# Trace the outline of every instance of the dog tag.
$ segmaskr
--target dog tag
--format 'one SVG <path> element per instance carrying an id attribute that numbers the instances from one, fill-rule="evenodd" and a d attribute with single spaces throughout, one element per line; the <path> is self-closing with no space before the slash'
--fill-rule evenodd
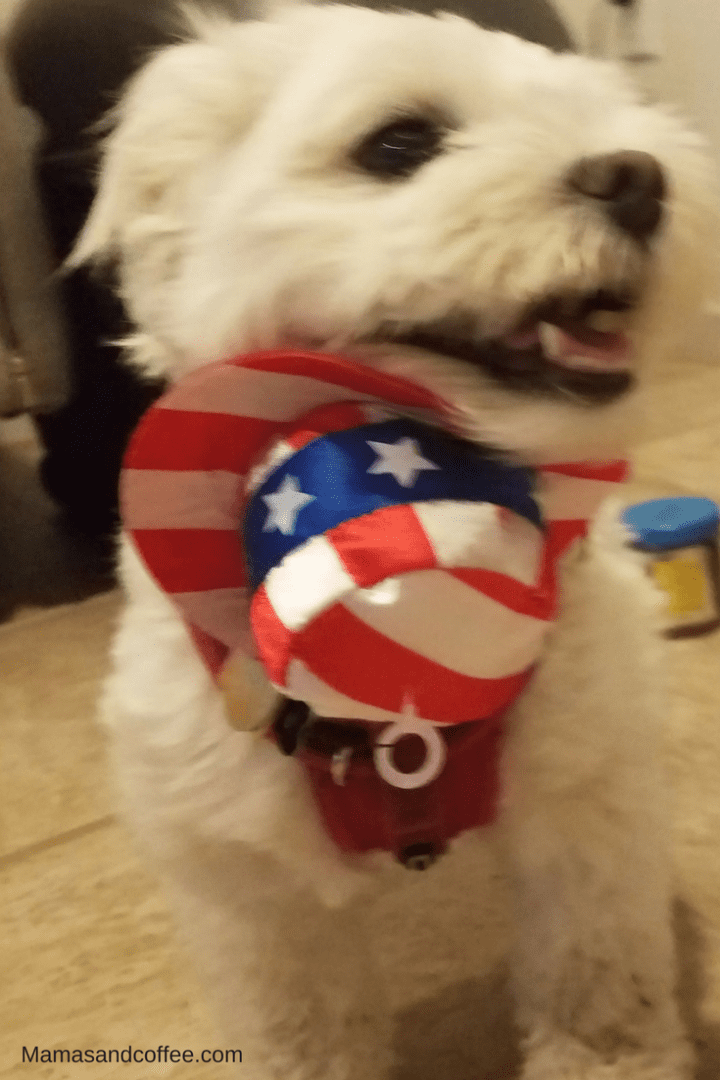
<path id="1" fill-rule="evenodd" d="M 270 683 L 263 667 L 260 662 L 251 658 L 238 650 L 232 654 L 223 667 L 218 680 L 218 684 L 223 693 L 229 722 L 233 728 L 243 731 L 257 731 L 265 729 L 272 723 L 282 696 Z"/>

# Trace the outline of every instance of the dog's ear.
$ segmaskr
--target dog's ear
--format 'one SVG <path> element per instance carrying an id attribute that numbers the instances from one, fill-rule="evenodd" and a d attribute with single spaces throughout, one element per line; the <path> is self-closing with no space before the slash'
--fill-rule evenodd
<path id="1" fill-rule="evenodd" d="M 69 263 L 71 268 L 91 260 L 111 259 L 143 249 L 144 243 L 182 231 L 184 195 L 199 165 L 243 137 L 271 90 L 282 55 L 281 40 L 276 23 L 255 21 L 242 23 L 195 15 L 191 27 L 192 38 L 162 49 L 129 84 L 121 100 L 107 121 L 113 132 L 106 139 L 97 197 Z"/>

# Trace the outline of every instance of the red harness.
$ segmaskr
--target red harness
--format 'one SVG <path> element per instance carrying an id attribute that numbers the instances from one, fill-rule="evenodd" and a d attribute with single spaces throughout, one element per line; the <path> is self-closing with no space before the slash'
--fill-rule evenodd
<path id="1" fill-rule="evenodd" d="M 312 722 L 295 752 L 308 777 L 315 802 L 328 834 L 342 851 L 358 853 L 380 850 L 393 852 L 403 864 L 420 870 L 444 852 L 450 840 L 464 831 L 492 823 L 495 817 L 499 798 L 499 758 L 502 742 L 502 715 L 490 719 L 441 728 L 439 734 L 447 749 L 442 769 L 432 781 L 415 788 L 400 788 L 380 777 L 374 755 L 384 735 L 355 725 L 333 724 L 337 731 L 325 742 L 314 734 Z M 426 749 L 418 735 L 403 735 L 392 749 L 392 765 L 401 775 L 414 776 L 427 760 Z"/>

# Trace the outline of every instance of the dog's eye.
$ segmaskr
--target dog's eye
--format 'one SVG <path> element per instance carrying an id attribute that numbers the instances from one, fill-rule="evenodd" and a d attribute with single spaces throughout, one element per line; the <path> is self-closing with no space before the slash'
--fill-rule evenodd
<path id="1" fill-rule="evenodd" d="M 366 137 L 354 151 L 352 160 L 364 170 L 380 178 L 392 179 L 408 177 L 441 151 L 444 132 L 436 123 L 424 118 L 407 118 L 393 121 Z"/>

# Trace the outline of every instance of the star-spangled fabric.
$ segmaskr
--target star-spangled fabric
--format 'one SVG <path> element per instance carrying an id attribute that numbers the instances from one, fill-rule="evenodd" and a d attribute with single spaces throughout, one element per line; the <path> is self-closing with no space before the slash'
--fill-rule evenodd
<path id="1" fill-rule="evenodd" d="M 375 410 L 362 404 L 339 404 L 318 408 L 300 420 L 298 429 L 272 449 L 270 469 L 247 503 L 243 531 L 252 597 L 250 615 L 255 642 L 271 680 L 289 696 L 307 701 L 317 715 L 383 721 L 403 710 L 436 724 L 453 724 L 494 715 L 521 691 L 537 658 L 555 606 L 551 575 L 543 570 L 545 545 L 539 509 L 532 496 L 534 477 L 529 471 L 494 460 L 472 445 L 407 417 L 368 422 Z"/>
<path id="2" fill-rule="evenodd" d="M 245 535 L 254 535 L 255 543 L 245 545 L 251 587 L 256 587 L 274 565 L 307 540 L 346 522 L 398 504 L 447 500 L 508 504 L 540 527 L 541 515 L 532 495 L 533 480 L 530 473 L 487 458 L 470 446 L 408 418 L 400 418 L 368 424 L 365 410 L 337 407 L 322 414 L 315 424 L 346 422 L 355 426 L 314 439 L 276 469 L 247 507 L 243 527 Z M 287 508 L 296 508 L 290 529 L 267 527 L 274 520 L 264 500 L 283 501 L 276 491 L 285 487 Z M 402 454 L 394 468 L 390 451 L 398 447 Z"/>
<path id="3" fill-rule="evenodd" d="M 626 476 L 626 463 L 566 463 L 545 467 L 535 476 L 488 460 L 429 425 L 452 427 L 451 409 L 426 389 L 325 354 L 288 351 L 253 354 L 208 366 L 180 381 L 150 409 L 131 441 L 120 487 L 125 528 L 150 572 L 178 606 L 210 671 L 216 676 L 236 648 L 262 657 L 271 680 L 291 697 L 309 701 L 321 715 L 385 721 L 411 707 L 415 715 L 439 724 L 458 724 L 503 709 L 524 686 L 555 612 L 554 569 L 558 557 L 582 534 L 601 499 Z M 308 426 L 302 419 L 341 404 L 354 415 Z M 340 459 L 353 464 L 342 473 L 342 498 L 332 499 L 332 485 Z M 515 481 L 513 498 L 503 498 L 497 476 Z M 389 419 L 382 411 L 411 414 L 418 419 Z"/>

